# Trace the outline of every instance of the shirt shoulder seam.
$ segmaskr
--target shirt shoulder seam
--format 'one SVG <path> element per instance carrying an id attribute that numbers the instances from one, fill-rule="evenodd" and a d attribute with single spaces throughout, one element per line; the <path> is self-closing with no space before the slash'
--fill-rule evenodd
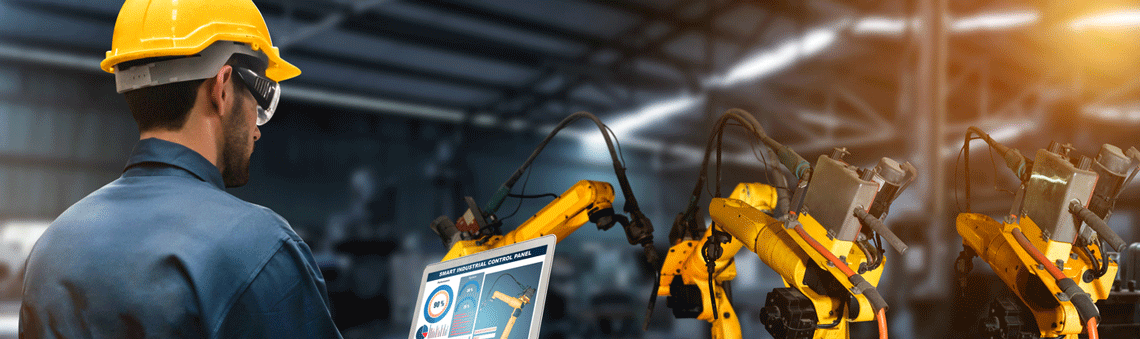
<path id="1" fill-rule="evenodd" d="M 230 312 L 241 296 L 245 294 L 252 285 L 253 282 L 264 270 L 269 261 L 281 252 L 284 246 L 285 242 L 291 240 L 287 237 L 280 237 L 276 244 L 275 250 L 269 251 L 268 255 L 259 262 L 256 269 L 252 270 L 249 275 L 245 277 L 242 284 L 229 299 L 224 307 L 222 312 L 218 315 L 217 320 L 210 332 L 211 336 L 215 335 L 221 328 Z"/>

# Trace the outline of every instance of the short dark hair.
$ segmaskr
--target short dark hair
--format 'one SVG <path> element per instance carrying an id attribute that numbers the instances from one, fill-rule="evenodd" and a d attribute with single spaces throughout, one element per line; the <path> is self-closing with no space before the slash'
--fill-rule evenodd
<path id="1" fill-rule="evenodd" d="M 198 90 L 208 79 L 178 82 L 133 90 L 124 93 L 126 101 L 140 132 L 156 130 L 168 130 L 172 131 L 181 129 L 189 117 L 189 113 L 195 102 Z M 234 54 L 225 64 L 234 67 L 244 67 L 263 74 L 267 65 L 258 58 L 243 54 Z M 173 58 L 151 58 L 128 62 L 120 64 L 121 68 L 127 69 L 134 66 L 172 59 Z M 233 81 L 235 92 L 239 92 L 245 88 L 240 81 Z"/>

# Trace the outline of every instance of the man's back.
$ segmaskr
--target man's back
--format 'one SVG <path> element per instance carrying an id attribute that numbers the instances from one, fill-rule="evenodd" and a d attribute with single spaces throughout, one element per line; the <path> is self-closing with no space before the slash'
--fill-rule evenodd
<path id="1" fill-rule="evenodd" d="M 245 202 L 223 191 L 219 170 L 193 151 L 179 145 L 156 139 L 141 140 L 123 177 L 89 195 L 62 214 L 37 243 L 28 259 L 21 319 L 21 337 L 321 337 L 338 336 L 329 314 L 324 283 L 307 247 L 282 218 L 265 208 Z"/>

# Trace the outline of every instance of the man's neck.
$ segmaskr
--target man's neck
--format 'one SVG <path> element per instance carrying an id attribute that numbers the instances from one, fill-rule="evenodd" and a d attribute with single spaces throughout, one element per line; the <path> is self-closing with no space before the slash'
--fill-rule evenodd
<path id="1" fill-rule="evenodd" d="M 216 140 L 212 137 L 205 137 L 205 135 L 210 135 L 200 128 L 203 126 L 197 126 L 190 121 L 187 121 L 183 128 L 177 131 L 165 130 L 156 130 L 140 132 L 140 140 L 151 138 L 155 138 L 179 144 L 191 149 L 198 153 L 209 161 L 215 166 L 219 167 L 218 159 L 219 153 Z"/>

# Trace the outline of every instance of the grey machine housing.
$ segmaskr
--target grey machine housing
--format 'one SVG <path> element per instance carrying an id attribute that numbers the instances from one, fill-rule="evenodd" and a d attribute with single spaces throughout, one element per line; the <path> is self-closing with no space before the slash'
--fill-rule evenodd
<path id="1" fill-rule="evenodd" d="M 1094 191 L 1099 176 L 1093 171 L 1079 169 L 1061 155 L 1044 149 L 1038 149 L 1031 174 L 1025 188 L 1024 201 L 1021 205 L 1021 214 L 1030 218 L 1042 231 L 1047 238 L 1066 243 L 1074 243 L 1081 222 L 1069 211 L 1069 204 L 1074 200 L 1087 207 Z"/>
<path id="2" fill-rule="evenodd" d="M 829 236 L 846 241 L 856 241 L 861 225 L 853 212 L 855 208 L 869 209 L 875 198 L 880 185 L 874 181 L 862 180 L 857 172 L 855 167 L 831 158 L 826 155 L 820 155 L 813 170 L 812 178 L 804 199 L 805 213 L 811 216 L 827 230 Z"/>

